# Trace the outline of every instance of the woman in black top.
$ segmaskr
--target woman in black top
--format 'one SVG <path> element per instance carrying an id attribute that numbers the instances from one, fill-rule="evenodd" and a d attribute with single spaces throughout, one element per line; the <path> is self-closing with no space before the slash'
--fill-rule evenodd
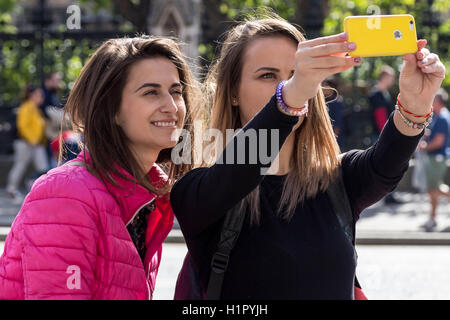
<path id="1" fill-rule="evenodd" d="M 438 57 L 424 48 L 426 40 L 418 41 L 418 53 L 404 56 L 405 63 L 400 78 L 401 105 L 409 112 L 394 111 L 391 115 L 377 143 L 365 151 L 356 150 L 340 155 L 326 108 L 320 84 L 326 77 L 360 64 L 361 60 L 346 56 L 346 52 L 353 50 L 343 34 L 306 41 L 300 32 L 286 21 L 274 17 L 244 22 L 229 31 L 218 59 L 209 76 L 209 88 L 215 88 L 210 127 L 220 130 L 224 142 L 227 129 L 241 129 L 227 145 L 217 162 L 211 166 L 194 169 L 175 183 L 171 195 L 171 202 L 204 290 L 207 286 L 212 256 L 215 251 L 224 217 L 227 211 L 241 201 L 248 202 L 245 222 L 237 242 L 231 254 L 222 289 L 222 299 L 352 299 L 356 261 L 352 245 L 346 238 L 325 192 L 336 176 L 340 165 L 355 221 L 359 218 L 360 212 L 394 189 L 407 169 L 409 160 L 424 130 L 411 128 L 403 121 L 424 122 L 426 118 L 417 118 L 409 114 L 426 115 L 429 111 L 434 94 L 441 84 L 445 70 Z M 253 154 L 269 148 L 278 137 L 279 146 L 271 157 L 277 156 L 268 172 L 264 172 L 266 161 L 258 156 L 255 162 Z M 308 101 L 308 117 L 291 115 L 299 110 Z M 282 90 L 281 100 L 274 95 L 282 80 L 288 80 Z M 249 137 L 250 144 L 239 145 L 240 138 Z M 239 160 L 239 156 L 245 156 L 245 162 Z M 266 149 L 260 146 L 269 143 Z"/>

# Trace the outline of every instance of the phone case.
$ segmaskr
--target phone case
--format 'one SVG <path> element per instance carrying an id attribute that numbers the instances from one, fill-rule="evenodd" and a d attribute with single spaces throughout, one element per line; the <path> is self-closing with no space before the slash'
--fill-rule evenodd
<path id="1" fill-rule="evenodd" d="M 381 56 L 390 56 L 403 55 L 417 52 L 417 38 L 414 17 L 411 15 L 372 15 L 370 16 L 349 16 L 344 19 L 344 31 L 348 33 L 349 38 L 348 41 L 356 43 L 357 49 L 348 54 L 352 56 L 368 57 Z"/>

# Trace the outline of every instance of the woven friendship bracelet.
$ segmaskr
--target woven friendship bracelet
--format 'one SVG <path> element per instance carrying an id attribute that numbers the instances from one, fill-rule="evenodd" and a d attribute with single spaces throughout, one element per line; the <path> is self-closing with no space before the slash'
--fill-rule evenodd
<path id="1" fill-rule="evenodd" d="M 284 101 L 282 97 L 282 91 L 287 81 L 281 81 L 278 85 L 276 91 L 276 98 L 279 105 L 280 105 L 284 112 L 288 113 L 290 115 L 297 116 L 301 116 L 305 115 L 307 118 L 308 110 L 308 103 L 306 102 L 304 106 L 299 108 L 296 108 L 288 106 Z"/>
<path id="2" fill-rule="evenodd" d="M 410 112 L 403 107 L 399 100 L 399 94 L 397 97 L 397 104 L 402 111 L 414 117 L 419 118 L 428 118 L 433 112 L 433 108 L 431 105 L 431 109 L 429 113 L 425 115 L 417 115 L 411 112 Z"/>

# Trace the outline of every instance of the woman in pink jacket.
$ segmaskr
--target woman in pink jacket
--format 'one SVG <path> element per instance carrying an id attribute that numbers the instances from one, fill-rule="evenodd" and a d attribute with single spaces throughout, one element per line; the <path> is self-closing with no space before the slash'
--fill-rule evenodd
<path id="1" fill-rule="evenodd" d="M 83 150 L 75 160 L 50 171 L 35 182 L 11 228 L 0 262 L 0 299 L 151 299 L 160 262 L 163 242 L 172 227 L 174 217 L 168 198 L 168 192 L 174 179 L 189 169 L 186 165 L 176 165 L 170 161 L 171 150 L 178 142 L 182 128 L 191 128 L 191 111 L 194 99 L 193 78 L 176 43 L 170 39 L 146 37 L 106 41 L 93 55 L 84 67 L 71 92 L 66 105 L 73 127 L 83 134 Z M 156 163 L 164 163 L 168 177 Z"/>

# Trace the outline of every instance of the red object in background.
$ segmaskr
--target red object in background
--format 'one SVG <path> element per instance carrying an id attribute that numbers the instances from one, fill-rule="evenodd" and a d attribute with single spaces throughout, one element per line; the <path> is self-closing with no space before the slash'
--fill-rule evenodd
<path id="1" fill-rule="evenodd" d="M 59 141 L 61 134 L 60 134 L 50 142 L 50 147 L 53 153 L 53 154 L 58 155 L 59 151 Z M 63 143 L 72 139 L 73 139 L 74 132 L 70 130 L 67 130 L 62 133 L 62 135 Z"/>
<path id="2" fill-rule="evenodd" d="M 383 106 L 379 107 L 374 111 L 374 113 L 375 121 L 377 125 L 379 131 L 380 133 L 383 129 L 388 119 L 387 108 Z"/>
<path id="3" fill-rule="evenodd" d="M 362 289 L 356 286 L 355 285 L 354 290 L 355 300 L 368 300 L 368 299 L 362 290 Z"/>

